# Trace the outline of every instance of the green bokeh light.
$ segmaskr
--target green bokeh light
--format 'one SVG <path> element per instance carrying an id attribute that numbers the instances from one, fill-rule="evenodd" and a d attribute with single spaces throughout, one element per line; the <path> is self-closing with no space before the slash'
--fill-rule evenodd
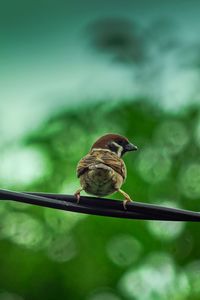
<path id="1" fill-rule="evenodd" d="M 76 226 L 78 222 L 82 220 L 87 216 L 76 213 L 71 213 L 63 211 L 56 211 L 51 209 L 47 209 L 44 213 L 45 220 L 48 225 L 52 230 L 55 234 L 62 234 L 66 233 L 66 234 L 72 230 L 74 226 Z"/>
<path id="2" fill-rule="evenodd" d="M 150 233 L 157 238 L 164 241 L 172 241 L 178 238 L 183 232 L 185 227 L 185 223 L 183 222 L 178 222 L 156 221 L 150 221 L 146 224 Z M 174 203 L 169 202 L 165 201 L 162 201 L 161 204 L 159 201 L 159 205 L 166 206 L 164 207 L 169 207 L 178 208 L 176 204 Z"/>
<path id="3" fill-rule="evenodd" d="M 142 150 L 138 159 L 138 170 L 142 178 L 146 181 L 150 183 L 155 183 L 159 182 L 163 180 L 167 177 L 169 172 L 171 168 L 171 160 L 170 158 L 162 148 L 154 147 L 147 147 L 149 148 L 142 149 Z"/>
<path id="4" fill-rule="evenodd" d="M 173 155 L 178 153 L 184 150 L 184 147 L 188 144 L 189 140 L 189 134 L 184 124 L 178 121 L 174 120 L 172 121 L 166 121 L 162 123 L 161 124 L 157 129 L 155 135 L 156 143 L 164 150 L 169 154 Z"/>
<path id="5" fill-rule="evenodd" d="M 45 231 L 44 225 L 38 220 L 25 213 L 13 212 L 9 212 L 9 213 L 5 215 L 2 221 L 1 236 L 6 238 L 12 241 L 12 242 L 30 249 L 37 250 L 41 249 L 44 245 L 43 246 L 43 242 L 46 238 L 47 234 Z"/>
<path id="6" fill-rule="evenodd" d="M 47 168 L 46 162 L 44 157 L 40 151 L 36 149 L 26 148 L 21 148 L 11 147 L 7 151 L 2 154 L 0 174 L 0 181 L 3 182 L 5 187 L 22 184 L 26 185 L 44 176 L 44 173 Z"/>
<path id="7" fill-rule="evenodd" d="M 128 266 L 134 263 L 138 260 L 140 255 L 141 255 L 142 247 L 138 240 L 136 240 L 133 236 L 124 234 L 118 234 L 110 239 L 107 246 L 107 252 L 109 257 L 113 263 L 119 266 L 124 267 Z"/>
<path id="8" fill-rule="evenodd" d="M 183 168 L 180 171 L 179 177 L 180 191 L 181 193 L 190 199 L 199 199 L 200 195 L 200 164 L 195 162 L 192 163 L 187 165 Z"/>
<path id="9" fill-rule="evenodd" d="M 167 255 L 163 253 L 158 254 L 154 254 L 150 257 L 149 257 L 147 262 L 135 269 L 130 270 L 124 274 L 120 281 L 119 286 L 123 295 L 129 299 L 147 300 L 162 299 L 162 300 L 169 299 L 187 299 L 189 291 L 189 283 L 186 275 L 182 272 L 177 273 L 173 262 L 171 258 Z M 181 297 L 183 298 L 176 298 Z"/>
<path id="10" fill-rule="evenodd" d="M 23 300 L 24 298 L 16 294 L 8 292 L 1 292 L 0 295 L 0 300 Z"/>
<path id="11" fill-rule="evenodd" d="M 53 238 L 51 244 L 48 246 L 47 250 L 47 254 L 50 259 L 56 262 L 63 263 L 68 261 L 75 257 L 77 253 L 77 248 L 76 244 L 74 240 L 71 236 L 64 234 L 66 235 L 55 237 Z"/>

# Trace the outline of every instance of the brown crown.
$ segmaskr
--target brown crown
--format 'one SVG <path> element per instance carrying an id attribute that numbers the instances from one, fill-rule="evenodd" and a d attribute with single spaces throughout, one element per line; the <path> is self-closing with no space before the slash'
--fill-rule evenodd
<path id="1" fill-rule="evenodd" d="M 107 134 L 101 137 L 93 144 L 91 149 L 96 148 L 104 148 L 102 149 L 108 148 L 108 145 L 109 141 L 116 141 L 116 142 L 120 140 L 124 140 L 124 141 L 128 142 L 128 139 L 120 135 L 116 134 Z"/>

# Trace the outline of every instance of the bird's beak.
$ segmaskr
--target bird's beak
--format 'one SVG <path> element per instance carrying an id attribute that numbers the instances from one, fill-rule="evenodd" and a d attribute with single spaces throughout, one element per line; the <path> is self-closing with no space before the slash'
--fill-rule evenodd
<path id="1" fill-rule="evenodd" d="M 125 148 L 126 151 L 134 151 L 138 150 L 137 146 L 133 145 L 135 144 L 130 143 L 126 145 Z"/>

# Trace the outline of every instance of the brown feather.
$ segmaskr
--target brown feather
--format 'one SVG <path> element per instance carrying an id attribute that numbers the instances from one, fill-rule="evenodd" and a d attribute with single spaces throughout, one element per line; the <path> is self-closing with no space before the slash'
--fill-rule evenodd
<path id="1" fill-rule="evenodd" d="M 93 144 L 91 149 L 97 148 L 108 149 L 108 143 L 113 140 L 114 141 L 120 140 L 124 140 L 128 142 L 128 141 L 129 140 L 124 137 L 120 135 L 116 134 L 107 134 L 105 135 L 100 138 Z"/>
<path id="2" fill-rule="evenodd" d="M 93 165 L 100 164 L 100 163 L 110 167 L 111 168 L 123 177 L 124 181 L 126 178 L 126 167 L 124 161 L 120 158 L 114 153 L 110 151 L 102 149 L 98 149 L 100 150 L 91 150 L 88 155 L 87 155 L 80 160 L 77 167 L 77 176 L 79 177 L 89 170 L 89 168 Z"/>

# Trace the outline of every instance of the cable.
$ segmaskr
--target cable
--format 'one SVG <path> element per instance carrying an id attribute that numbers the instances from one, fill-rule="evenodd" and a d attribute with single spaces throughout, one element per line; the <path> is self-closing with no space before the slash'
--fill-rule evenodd
<path id="1" fill-rule="evenodd" d="M 174 221 L 183 221 L 200 222 L 200 213 L 196 212 L 178 209 L 171 208 L 155 205 L 143 203 L 135 202 L 135 201 L 127 204 L 127 210 L 124 210 L 122 203 L 122 201 L 113 200 L 111 199 L 99 198 L 93 197 L 81 196 L 79 205 L 76 202 L 76 198 L 72 195 L 55 194 L 51 193 L 27 192 L 18 192 L 0 189 L 0 200 L 9 200 L 14 201 L 62 210 L 88 214 L 131 219 L 153 220 Z"/>

